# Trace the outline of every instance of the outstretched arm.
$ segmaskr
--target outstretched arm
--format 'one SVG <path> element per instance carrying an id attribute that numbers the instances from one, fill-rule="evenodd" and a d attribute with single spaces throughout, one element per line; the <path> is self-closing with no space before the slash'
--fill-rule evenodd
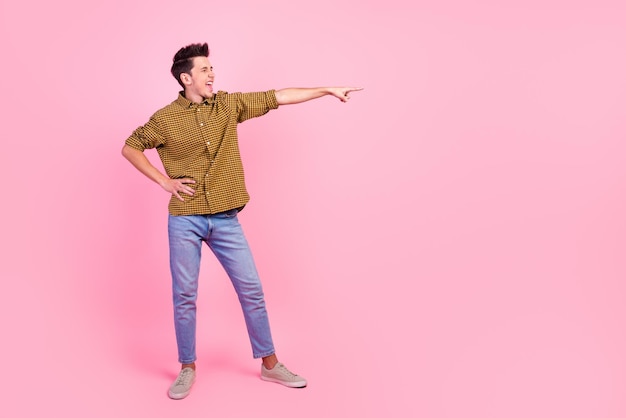
<path id="1" fill-rule="evenodd" d="M 364 88 L 352 87 L 320 87 L 316 88 L 287 88 L 276 91 L 276 98 L 279 105 L 294 104 L 300 103 L 328 95 L 331 95 L 336 97 L 343 102 L 346 102 L 350 99 L 349 94 L 350 92 L 362 90 Z"/>

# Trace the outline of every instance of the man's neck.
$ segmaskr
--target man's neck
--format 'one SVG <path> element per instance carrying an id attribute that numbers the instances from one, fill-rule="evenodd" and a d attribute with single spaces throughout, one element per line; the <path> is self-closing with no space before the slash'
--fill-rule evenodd
<path id="1" fill-rule="evenodd" d="M 211 98 L 206 98 L 200 95 L 184 91 L 183 94 L 186 99 L 193 103 L 199 104 L 203 102 L 208 99 L 211 99 L 214 95 L 214 92 L 211 97 Z"/>

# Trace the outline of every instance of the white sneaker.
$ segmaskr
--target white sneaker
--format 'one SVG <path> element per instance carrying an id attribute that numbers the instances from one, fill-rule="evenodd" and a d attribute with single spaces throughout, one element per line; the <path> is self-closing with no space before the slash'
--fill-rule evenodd
<path id="1" fill-rule="evenodd" d="M 168 394 L 171 399 L 182 399 L 186 397 L 190 392 L 192 386 L 195 380 L 195 370 L 189 367 L 184 367 L 180 372 L 175 382 L 171 385 L 169 389 Z"/>
<path id="2" fill-rule="evenodd" d="M 288 387 L 295 388 L 302 388 L 307 385 L 307 381 L 302 377 L 293 373 L 286 368 L 283 363 L 277 363 L 274 368 L 268 370 L 263 364 L 261 370 L 261 379 L 266 381 L 278 383 Z"/>

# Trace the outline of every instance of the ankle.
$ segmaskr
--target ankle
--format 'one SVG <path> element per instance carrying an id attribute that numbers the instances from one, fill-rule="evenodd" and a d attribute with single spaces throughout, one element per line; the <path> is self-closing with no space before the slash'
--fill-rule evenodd
<path id="1" fill-rule="evenodd" d="M 278 362 L 277 356 L 274 354 L 271 355 L 266 357 L 262 357 L 263 366 L 268 370 L 270 370 L 274 368 Z"/>
<path id="2" fill-rule="evenodd" d="M 182 364 L 181 366 L 181 370 L 185 368 L 190 368 L 195 371 L 196 369 L 195 363 L 189 363 L 187 364 Z"/>

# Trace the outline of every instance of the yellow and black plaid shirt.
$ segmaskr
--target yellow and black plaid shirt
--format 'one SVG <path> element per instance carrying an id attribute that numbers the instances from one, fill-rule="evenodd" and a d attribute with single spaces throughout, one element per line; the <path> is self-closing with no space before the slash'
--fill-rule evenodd
<path id="1" fill-rule="evenodd" d="M 193 196 L 180 193 L 186 201 L 182 202 L 172 195 L 169 205 L 169 213 L 173 215 L 185 215 L 212 214 L 242 207 L 250 200 L 245 186 L 244 173 L 238 145 L 237 124 L 251 118 L 260 116 L 278 107 L 274 89 L 266 92 L 246 93 L 229 93 L 221 91 L 199 104 L 188 101 L 181 92 L 175 101 L 155 113 L 145 125 L 136 129 L 126 141 L 127 145 L 143 152 L 145 149 L 156 148 L 168 176 L 173 179 L 188 178 L 195 180 L 196 184 L 187 184 L 196 190 Z"/>

